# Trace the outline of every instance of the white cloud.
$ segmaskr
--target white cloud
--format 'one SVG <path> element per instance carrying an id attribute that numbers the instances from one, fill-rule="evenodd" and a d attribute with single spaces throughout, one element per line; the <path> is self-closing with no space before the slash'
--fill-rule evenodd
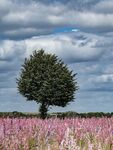
<path id="1" fill-rule="evenodd" d="M 103 74 L 101 75 L 96 77 L 90 80 L 93 82 L 100 83 L 105 83 L 110 82 L 111 83 L 112 82 L 113 84 L 113 74 Z"/>
<path id="2" fill-rule="evenodd" d="M 106 66 L 108 67 L 104 68 L 104 72 L 103 70 L 104 74 L 113 74 L 113 64 L 112 63 L 108 65 Z"/>
<path id="3" fill-rule="evenodd" d="M 25 41 L 27 49 L 27 55 L 29 55 L 33 49 L 34 50 L 40 49 L 42 48 L 46 50 L 47 52 L 54 53 L 65 60 L 72 62 L 83 61 L 91 61 L 95 59 L 98 59 L 101 54 L 102 54 L 103 50 L 101 48 L 97 48 L 96 45 L 98 41 L 95 37 L 90 39 L 89 37 L 86 37 L 86 39 L 78 39 L 78 37 L 76 37 L 80 35 L 79 31 L 78 33 L 74 33 L 75 37 L 64 34 L 58 35 L 60 34 L 53 36 L 55 35 L 47 36 L 37 37 L 26 40 Z"/>
<path id="4" fill-rule="evenodd" d="M 101 83 L 111 83 L 109 84 L 113 83 L 113 74 L 101 74 L 103 75 L 99 75 L 91 78 L 88 80 L 93 83 L 98 84 L 99 87 L 99 83 L 101 86 Z"/>
<path id="5" fill-rule="evenodd" d="M 80 39 L 77 37 L 82 36 L 84 34 L 78 31 L 79 32 L 74 32 L 69 35 L 67 34 L 60 34 L 45 36 L 36 37 L 24 40 L 18 41 L 9 40 L 5 40 L 1 42 L 0 51 L 0 59 L 3 60 L 9 60 L 14 59 L 17 57 L 23 57 L 28 56 L 33 52 L 31 51 L 41 49 L 43 48 L 46 52 L 53 53 L 54 53 L 60 57 L 67 62 L 93 61 L 93 60 L 98 59 L 102 55 L 103 51 L 100 47 L 96 47 L 96 46 L 98 42 L 99 38 L 98 36 L 96 40 L 96 36 L 92 37 L 88 36 L 87 34 L 83 36 L 86 36 L 85 39 L 80 38 Z"/>
<path id="6" fill-rule="evenodd" d="M 93 9 L 97 12 L 102 13 L 113 13 L 113 0 L 105 0 L 101 1 L 95 5 Z"/>
<path id="7" fill-rule="evenodd" d="M 79 30 L 77 29 L 72 29 L 72 32 L 77 32 Z"/>
<path id="8" fill-rule="evenodd" d="M 83 12 L 77 12 L 77 15 L 73 16 L 73 19 L 72 19 L 75 23 L 76 21 L 75 25 L 78 25 L 82 28 L 90 28 L 94 29 L 92 28 L 97 28 L 97 31 L 99 27 L 105 28 L 106 26 L 106 28 L 110 27 L 113 28 L 113 14 L 100 14 L 92 12 L 85 11 Z"/>
<path id="9" fill-rule="evenodd" d="M 21 56 L 19 55 L 23 56 L 24 53 L 26 48 L 24 42 L 25 41 L 16 41 L 8 40 L 4 40 L 0 42 L 0 60 L 9 60 L 16 59 L 14 58 Z"/>
<path id="10" fill-rule="evenodd" d="M 113 31 L 113 12 L 112 12 L 108 10 L 112 10 L 112 3 L 113 1 L 110 0 L 106 1 L 97 1 L 99 2 L 93 5 L 94 4 L 92 4 L 89 9 L 84 7 L 83 8 L 82 10 L 78 8 L 82 5 L 82 2 L 85 6 L 89 3 L 87 2 L 83 3 L 84 2 L 80 1 L 77 3 L 78 9 L 75 7 L 76 3 L 76 2 L 71 1 L 66 5 L 63 3 L 58 2 L 54 2 L 50 4 L 41 3 L 41 1 L 35 2 L 37 1 L 29 1 L 29 3 L 24 3 L 22 0 L 19 4 L 17 1 L 8 0 L 10 1 L 4 1 L 2 0 L 0 3 L 1 3 L 0 8 L 0 17 L 1 21 L 0 30 L 1 34 L 6 37 L 20 38 L 24 37 L 24 38 L 33 36 L 33 34 L 38 35 L 42 35 L 46 34 L 51 33 L 57 28 L 73 26 L 75 28 L 83 30 L 89 32 L 104 32 Z M 69 4 L 73 3 L 73 7 L 71 9 Z M 101 12 L 97 11 L 101 9 Z"/>

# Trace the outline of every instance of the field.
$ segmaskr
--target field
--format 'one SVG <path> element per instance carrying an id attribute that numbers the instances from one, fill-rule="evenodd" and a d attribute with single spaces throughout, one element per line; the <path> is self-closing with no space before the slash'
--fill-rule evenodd
<path id="1" fill-rule="evenodd" d="M 105 117 L 99 118 L 92 117 L 94 118 L 80 118 L 64 119 L 52 118 L 43 120 L 36 118 L 13 118 L 15 119 L 7 118 L 0 118 L 0 150 L 113 150 L 113 117 L 109 118 Z"/>

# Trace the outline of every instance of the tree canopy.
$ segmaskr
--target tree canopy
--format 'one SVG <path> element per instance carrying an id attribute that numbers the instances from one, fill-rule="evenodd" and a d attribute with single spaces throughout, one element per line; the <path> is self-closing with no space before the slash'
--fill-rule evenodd
<path id="1" fill-rule="evenodd" d="M 35 101 L 40 104 L 40 106 L 39 110 L 41 114 L 41 117 L 44 118 L 47 116 L 47 112 L 50 105 L 53 106 L 58 106 L 65 107 L 70 102 L 74 100 L 74 96 L 75 92 L 78 88 L 77 82 L 75 78 L 76 74 L 75 74 L 71 71 L 68 68 L 61 59 L 58 58 L 55 54 L 51 54 L 45 53 L 46 52 L 42 49 L 37 51 L 35 50 L 33 53 L 29 58 L 25 58 L 24 64 L 22 66 L 20 76 L 17 80 L 18 87 L 19 93 L 26 97 L 28 101 L 31 100 Z"/>

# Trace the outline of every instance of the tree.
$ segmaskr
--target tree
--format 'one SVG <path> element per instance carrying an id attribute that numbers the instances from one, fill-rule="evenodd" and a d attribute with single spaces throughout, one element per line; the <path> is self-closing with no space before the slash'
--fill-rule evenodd
<path id="1" fill-rule="evenodd" d="M 72 71 L 69 71 L 67 65 L 64 64 L 62 60 L 57 57 L 56 55 L 52 54 L 45 53 L 43 49 L 42 49 L 38 51 L 35 50 L 32 55 L 31 54 L 29 58 L 25 58 L 24 64 L 22 66 L 20 76 L 17 80 L 18 87 L 19 93 L 26 97 L 28 101 L 34 100 L 35 101 L 39 104 L 40 102 L 40 106 L 39 111 L 41 115 L 41 118 L 46 118 L 48 109 L 50 105 L 53 106 L 58 106 L 65 107 L 71 101 L 73 101 L 74 97 L 74 93 L 78 88 L 77 83 L 75 78 L 76 74 L 73 74 Z"/>

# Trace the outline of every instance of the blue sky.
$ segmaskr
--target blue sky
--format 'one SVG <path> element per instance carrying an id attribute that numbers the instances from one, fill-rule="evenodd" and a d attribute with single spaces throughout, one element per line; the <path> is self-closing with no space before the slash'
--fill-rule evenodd
<path id="1" fill-rule="evenodd" d="M 77 73 L 77 79 L 79 87 L 79 91 L 77 92 L 75 102 L 71 103 L 66 108 L 56 107 L 52 107 L 51 111 L 66 111 L 89 112 L 113 112 L 113 43 L 113 0 L 68 0 L 23 0 L 0 0 L 0 111 L 15 111 L 34 112 L 38 111 L 38 105 L 34 102 L 27 102 L 25 98 L 21 96 L 18 92 L 16 83 L 16 79 L 19 75 L 21 66 L 23 64 L 25 57 L 29 57 L 33 50 L 43 48 L 47 52 L 58 55 L 59 58 L 63 59 L 63 60 L 73 72 Z"/>

